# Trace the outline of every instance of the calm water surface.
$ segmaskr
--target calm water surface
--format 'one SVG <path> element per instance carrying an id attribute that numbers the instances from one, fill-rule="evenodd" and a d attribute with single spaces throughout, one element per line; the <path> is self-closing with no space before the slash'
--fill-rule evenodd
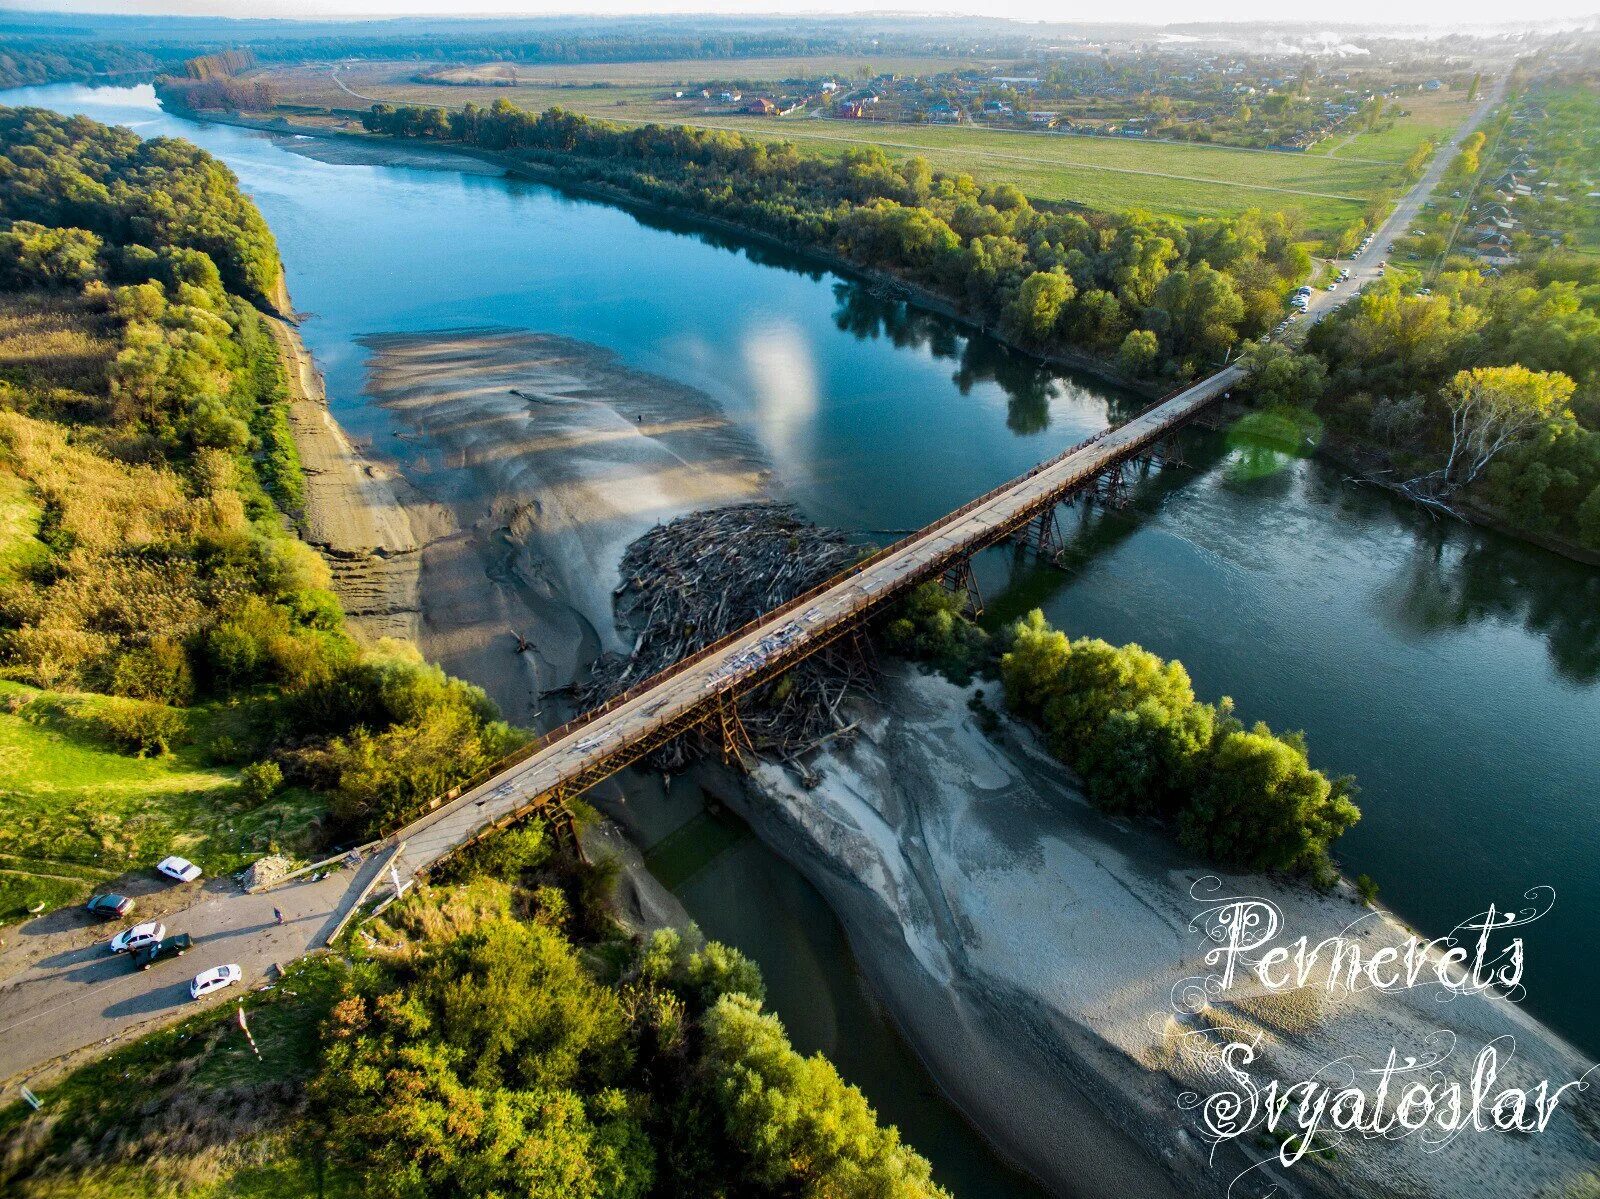
<path id="1" fill-rule="evenodd" d="M 1359 776 L 1364 820 L 1340 845 L 1346 867 L 1373 875 L 1390 904 L 1424 931 L 1437 935 L 1491 903 L 1512 907 L 1536 884 L 1556 887 L 1554 913 L 1527 930 L 1529 1007 L 1595 1055 L 1600 1043 L 1587 1014 L 1600 974 L 1589 947 L 1600 913 L 1600 574 L 1488 533 L 1436 521 L 1323 465 L 1295 460 L 1256 478 L 1217 435 L 1196 434 L 1189 449 L 1197 468 L 1156 478 L 1123 513 L 1063 517 L 1080 550 L 1072 573 L 1036 572 L 994 552 L 981 565 L 993 609 L 1040 607 L 1069 631 L 1137 642 L 1186 663 L 1202 696 L 1233 695 L 1243 717 L 1306 730 L 1317 765 Z M 233 166 L 277 233 L 293 295 L 341 422 L 382 447 L 391 430 L 362 400 L 363 334 L 496 324 L 557 333 L 608 346 L 631 364 L 706 389 L 761 440 L 791 494 L 816 519 L 859 531 L 900 530 L 923 523 L 1100 427 L 1138 403 L 1090 381 L 1042 370 L 988 342 L 782 255 L 491 174 L 466 173 L 442 155 L 433 168 L 330 164 L 323 144 L 177 120 L 158 112 L 148 88 L 94 90 L 63 86 L 10 93 L 10 104 L 34 103 L 196 141 Z M 794 916 L 809 929 L 730 928 L 779 980 L 796 945 L 848 961 L 824 911 L 766 902 L 757 910 Z M 773 993 L 806 1049 L 821 1040 L 806 1030 L 807 987 L 839 987 L 849 972 L 828 968 Z M 893 1085 L 879 1078 L 872 1097 L 894 1119 Z"/>

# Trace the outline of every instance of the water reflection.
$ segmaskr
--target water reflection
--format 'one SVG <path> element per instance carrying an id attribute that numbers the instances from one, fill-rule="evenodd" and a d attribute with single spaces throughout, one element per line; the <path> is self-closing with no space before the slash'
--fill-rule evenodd
<path id="1" fill-rule="evenodd" d="M 809 437 L 819 406 L 819 389 L 813 349 L 801 328 L 792 321 L 774 319 L 745 330 L 739 350 L 747 386 L 764 443 L 780 469 L 802 466 L 810 457 Z"/>
<path id="2" fill-rule="evenodd" d="M 1488 537 L 1443 521 L 1419 526 L 1408 557 L 1398 567 L 1387 588 L 1387 612 L 1395 628 L 1414 634 L 1433 634 L 1485 621 L 1514 623 L 1540 635 L 1560 678 L 1581 687 L 1600 683 L 1600 574 L 1580 566 L 1551 563 L 1549 556 L 1505 539 Z"/>
<path id="3" fill-rule="evenodd" d="M 1056 368 L 980 333 L 962 334 L 957 324 L 942 316 L 916 307 L 884 286 L 843 279 L 832 286 L 836 301 L 835 326 L 859 339 L 885 339 L 899 349 L 921 349 L 937 359 L 956 359 L 957 366 L 951 377 L 961 395 L 969 395 L 978 385 L 997 384 L 1007 396 L 1006 428 L 1020 437 L 1040 433 L 1050 428 L 1052 403 L 1073 394 L 1086 400 L 1092 393 L 1077 387 Z M 1138 407 L 1135 398 L 1105 387 L 1107 421 L 1118 420 Z"/>

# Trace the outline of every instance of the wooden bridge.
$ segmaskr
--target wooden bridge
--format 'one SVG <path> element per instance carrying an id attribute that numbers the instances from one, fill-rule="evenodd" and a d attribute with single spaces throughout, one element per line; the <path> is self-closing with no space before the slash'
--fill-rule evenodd
<path id="1" fill-rule="evenodd" d="M 1159 453 L 1162 442 L 1244 377 L 1241 367 L 1233 366 L 1153 404 L 1127 422 L 1097 434 L 867 558 L 832 579 L 543 736 L 485 774 L 438 798 L 426 814 L 386 840 L 404 844 L 394 863 L 399 878 L 423 872 L 458 849 L 535 810 L 548 809 L 559 834 L 572 835 L 565 802 L 671 740 L 704 725 L 716 731 L 729 760 L 747 745 L 735 706 L 738 696 L 777 676 L 803 658 L 853 632 L 913 588 L 927 581 L 970 582 L 970 560 L 980 549 L 1020 536 L 1045 549 L 1053 542 L 1056 506 L 1091 489 L 1116 489 L 1130 463 Z"/>

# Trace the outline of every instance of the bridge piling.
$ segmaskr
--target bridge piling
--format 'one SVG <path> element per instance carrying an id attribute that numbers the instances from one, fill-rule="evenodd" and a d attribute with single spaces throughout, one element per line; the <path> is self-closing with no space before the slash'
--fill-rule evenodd
<path id="1" fill-rule="evenodd" d="M 974 620 L 980 617 L 984 610 L 982 595 L 971 566 L 970 558 L 963 558 L 944 573 L 942 584 L 946 590 L 956 594 L 965 594 L 965 614 Z"/>

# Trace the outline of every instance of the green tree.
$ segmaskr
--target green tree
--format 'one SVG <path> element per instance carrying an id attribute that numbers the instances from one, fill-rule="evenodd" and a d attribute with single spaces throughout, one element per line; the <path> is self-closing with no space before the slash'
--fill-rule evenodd
<path id="1" fill-rule="evenodd" d="M 1570 419 L 1575 382 L 1561 373 L 1532 371 L 1520 365 L 1504 367 L 1482 367 L 1458 372 L 1445 392 L 1444 399 L 1450 415 L 1450 450 L 1438 477 L 1448 489 L 1470 485 L 1497 456 L 1541 425 L 1554 420 Z"/>
<path id="2" fill-rule="evenodd" d="M 1119 347 L 1118 362 L 1122 369 L 1129 374 L 1137 377 L 1147 374 L 1158 360 L 1160 351 L 1159 340 L 1153 331 L 1145 329 L 1130 330 Z"/>
<path id="3" fill-rule="evenodd" d="M 1180 838 L 1186 846 L 1217 861 L 1254 868 L 1292 872 L 1325 870 L 1330 843 L 1359 819 L 1359 811 L 1350 799 L 1348 780 L 1331 781 L 1309 766 L 1300 741 L 1274 736 L 1263 724 L 1251 731 L 1233 730 L 1223 735 L 1191 804 L 1179 816 Z"/>
<path id="4" fill-rule="evenodd" d="M 838 1196 L 893 1196 L 897 1199 L 940 1199 L 947 1194 L 932 1181 L 929 1163 L 901 1142 L 895 1128 L 881 1126 L 859 1090 L 845 1083 L 821 1054 L 806 1059 L 791 1048 L 778 1020 L 745 995 L 725 995 L 705 1017 L 705 1060 L 730 1140 L 746 1156 L 748 1181 L 763 1192 L 816 1199 Z"/>
<path id="5" fill-rule="evenodd" d="M 1062 270 L 1035 272 L 1025 279 L 1007 314 L 1009 327 L 1026 341 L 1045 344 L 1053 337 L 1062 313 L 1077 293 L 1071 278 Z"/>
<path id="6" fill-rule="evenodd" d="M 1328 387 L 1328 372 L 1321 359 L 1310 353 L 1299 353 L 1275 341 L 1253 350 L 1248 359 L 1250 392 L 1260 405 L 1281 406 L 1314 407 Z"/>

